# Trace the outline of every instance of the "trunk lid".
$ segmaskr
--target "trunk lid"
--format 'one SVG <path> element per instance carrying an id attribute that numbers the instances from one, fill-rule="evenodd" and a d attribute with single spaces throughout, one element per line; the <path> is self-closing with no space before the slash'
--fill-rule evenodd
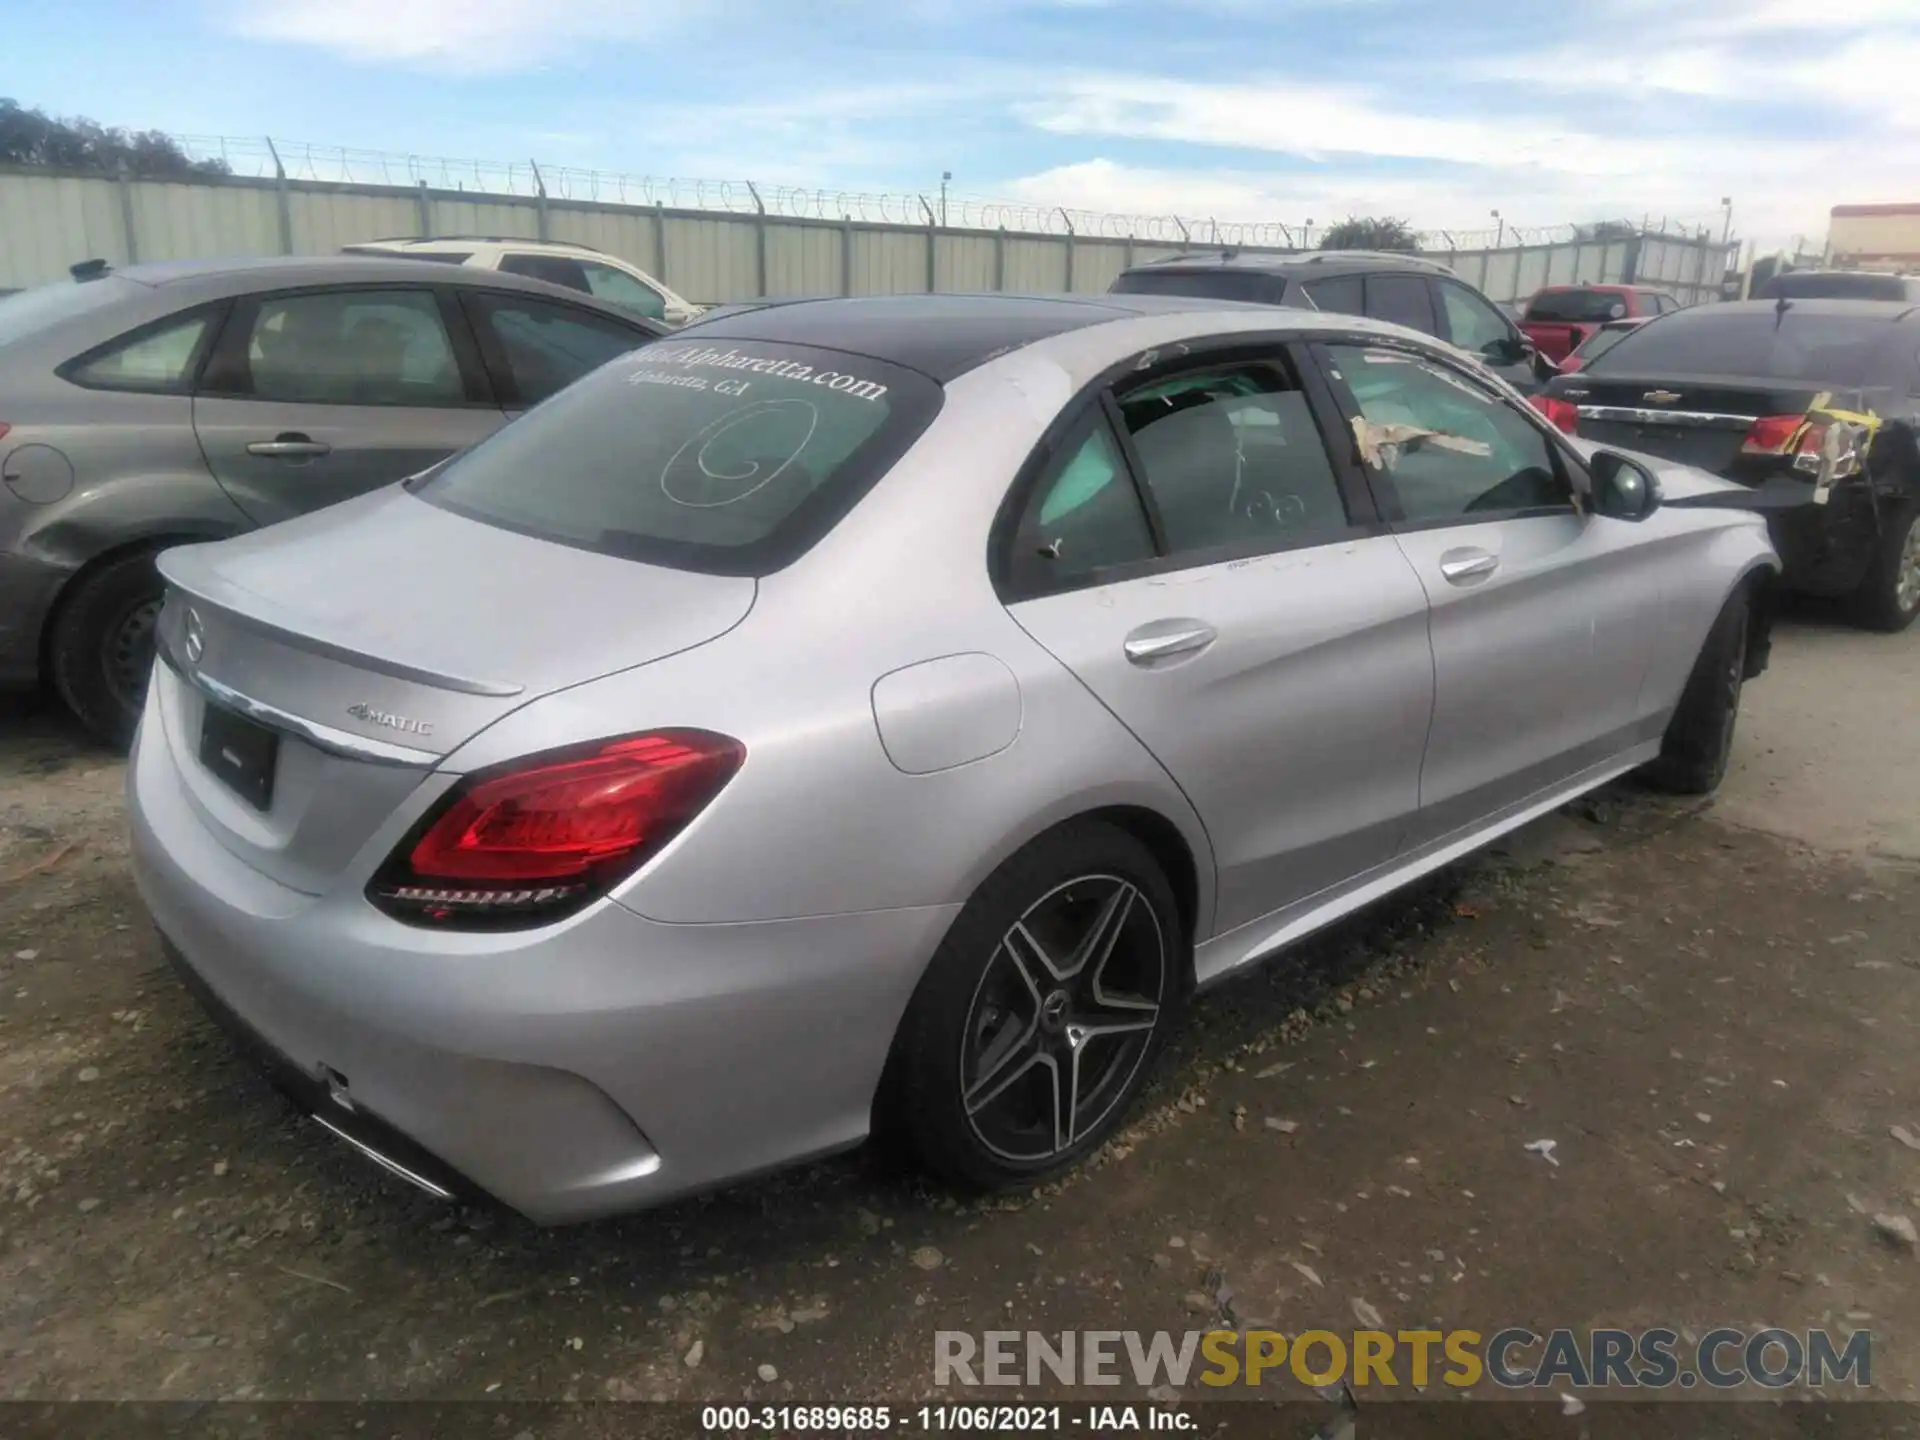
<path id="1" fill-rule="evenodd" d="M 1742 455 L 1742 448 L 1755 418 L 1805 414 L 1824 395 L 1832 394 L 1833 403 L 1851 407 L 1859 397 L 1820 389 L 1804 381 L 1685 375 L 1644 375 L 1624 378 L 1583 369 L 1555 392 L 1579 406 L 1579 433 L 1584 438 L 1689 464 L 1746 485 L 1759 484 L 1771 475 L 1791 470 L 1791 463 L 1780 457 Z"/>
<path id="2" fill-rule="evenodd" d="M 159 631 L 166 662 L 156 672 L 157 705 L 185 788 L 211 831 L 238 857 L 291 888 L 318 894 L 347 866 L 450 751 L 507 713 L 545 694 L 701 645 L 739 624 L 754 603 L 756 581 L 655 567 L 535 539 L 453 514 L 393 488 L 234 540 L 167 551 L 159 562 L 170 591 Z M 273 733 L 263 807 L 201 758 L 203 729 L 209 710 L 242 713 Z M 209 751 L 215 765 L 249 754 L 241 743 Z"/>

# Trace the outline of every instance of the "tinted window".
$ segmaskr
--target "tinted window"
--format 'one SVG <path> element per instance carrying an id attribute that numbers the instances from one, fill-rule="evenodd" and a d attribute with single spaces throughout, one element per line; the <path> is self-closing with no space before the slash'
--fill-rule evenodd
<path id="1" fill-rule="evenodd" d="M 1447 338 L 1461 349 L 1483 356 L 1504 348 L 1512 338 L 1512 327 L 1491 304 L 1462 285 L 1440 280 L 1437 284 L 1447 327 Z"/>
<path id="2" fill-rule="evenodd" d="M 1278 303 L 1283 283 L 1274 277 L 1253 272 L 1220 269 L 1203 271 L 1140 270 L 1124 273 L 1114 282 L 1110 293 L 1156 294 L 1260 303 Z"/>
<path id="3" fill-rule="evenodd" d="M 1856 273 L 1807 271 L 1791 272 L 1777 276 L 1764 283 L 1756 293 L 1756 298 L 1773 298 L 1783 295 L 1792 298 L 1845 298 L 1901 301 L 1909 298 L 1907 282 L 1900 276 Z"/>
<path id="4" fill-rule="evenodd" d="M 1429 334 L 1437 334 L 1427 279 L 1423 276 L 1377 274 L 1365 278 L 1366 316 L 1401 325 Z"/>
<path id="5" fill-rule="evenodd" d="M 209 386 L 258 399 L 303 403 L 423 406 L 458 405 L 465 401 L 464 383 L 433 295 L 424 291 L 380 290 L 372 291 L 330 291 L 265 298 L 238 312 L 247 342 L 236 373 L 224 374 Z"/>
<path id="6" fill-rule="evenodd" d="M 1347 518 L 1331 465 L 1302 393 L 1271 367 L 1242 366 L 1183 375 L 1123 395 L 1120 406 L 1142 466 L 1142 476 L 1163 522 L 1169 551 L 1178 554 L 1269 542 L 1276 545 L 1344 529 Z"/>
<path id="7" fill-rule="evenodd" d="M 1319 310 L 1330 313 L 1358 315 L 1365 313 L 1362 276 L 1354 275 L 1315 280 L 1303 284 L 1302 288 Z"/>
<path id="8" fill-rule="evenodd" d="M 0 299 L 0 346 L 4 346 L 89 313 L 150 292 L 138 284 L 111 275 L 83 282 L 66 280 L 19 291 Z"/>
<path id="9" fill-rule="evenodd" d="M 68 372 L 74 382 L 94 388 L 156 392 L 182 391 L 191 379 L 194 364 L 212 317 L 204 312 L 127 337 Z"/>
<path id="10" fill-rule="evenodd" d="M 1035 591 L 1056 590 L 1087 580 L 1101 570 L 1151 558 L 1156 553 L 1146 517 L 1104 417 L 1101 413 L 1078 444 L 1068 447 L 1065 461 L 1038 486 L 1015 532 L 1012 570 L 1021 589 Z"/>
<path id="11" fill-rule="evenodd" d="M 1625 295 L 1612 291 L 1600 291 L 1584 288 L 1544 290 L 1534 296 L 1527 309 L 1525 318 L 1530 321 L 1582 323 L 1596 323 L 1628 316 Z"/>
<path id="12" fill-rule="evenodd" d="M 475 294 L 480 320 L 498 341 L 519 403 L 530 406 L 541 402 L 597 367 L 645 342 L 650 336 L 601 316 L 536 299 L 494 294 Z"/>
<path id="13" fill-rule="evenodd" d="M 569 257 L 540 254 L 510 254 L 503 258 L 499 268 L 505 272 L 530 277 L 584 292 L 591 292 L 584 266 L 580 261 Z"/>
<path id="14" fill-rule="evenodd" d="M 581 548 L 717 573 L 759 573 L 785 563 L 821 536 L 902 453 L 940 407 L 941 388 L 926 377 L 866 357 L 789 345 L 661 341 L 595 372 L 461 456 L 419 488 L 425 498 L 470 517 Z"/>
<path id="15" fill-rule="evenodd" d="M 1853 386 L 1890 382 L 1876 377 L 1874 361 L 1890 335 L 1888 321 L 1879 314 L 1810 313 L 1791 306 L 1781 315 L 1769 306 L 1751 310 L 1711 305 L 1694 307 L 1635 330 L 1588 368 L 1595 375 L 1627 374 L 1716 375 L 1761 377 Z"/>
<path id="16" fill-rule="evenodd" d="M 1571 505 L 1570 492 L 1558 473 L 1550 444 L 1542 432 L 1508 404 L 1451 368 L 1400 351 L 1349 346 L 1331 346 L 1336 369 L 1352 393 L 1365 423 L 1370 463 L 1388 477 L 1408 520 L 1420 522 L 1483 518 L 1516 511 Z"/>
<path id="17" fill-rule="evenodd" d="M 581 266 L 591 293 L 597 297 L 652 319 L 665 319 L 665 301 L 660 292 L 624 271 L 611 266 L 590 262 L 582 262 Z"/>
<path id="18" fill-rule="evenodd" d="M 1596 331 L 1572 352 L 1586 365 L 1618 344 L 1632 330 L 1624 328 L 1603 328 Z"/>

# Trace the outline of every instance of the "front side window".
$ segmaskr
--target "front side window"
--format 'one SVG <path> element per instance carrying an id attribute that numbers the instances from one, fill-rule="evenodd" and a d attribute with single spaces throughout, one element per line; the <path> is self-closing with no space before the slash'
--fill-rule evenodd
<path id="1" fill-rule="evenodd" d="M 126 337 L 67 372 L 74 382 L 92 388 L 159 393 L 183 392 L 191 380 L 194 364 L 212 317 L 204 312 Z"/>
<path id="2" fill-rule="evenodd" d="M 426 290 L 339 290 L 262 298 L 236 315 L 245 332 L 245 346 L 209 383 L 211 388 L 260 400 L 321 404 L 435 407 L 464 404 L 466 388 L 434 296 Z"/>
<path id="3" fill-rule="evenodd" d="M 635 348 L 651 337 L 645 333 L 579 309 L 518 295 L 476 294 L 475 300 L 480 320 L 497 341 L 509 373 L 515 401 L 522 406 L 534 406 L 610 360 Z"/>
<path id="4" fill-rule="evenodd" d="M 1418 523 L 1495 518 L 1508 513 L 1570 507 L 1571 495 L 1546 436 L 1515 409 L 1461 373 L 1438 362 L 1398 349 L 1336 345 L 1328 347 L 1337 376 L 1351 392 L 1361 417 L 1356 429 L 1364 459 L 1388 480 L 1408 521 Z"/>
<path id="5" fill-rule="evenodd" d="M 581 262 L 589 291 L 596 297 L 652 319 L 660 320 L 665 318 L 665 301 L 660 292 L 628 273 L 612 266 L 591 262 Z"/>
<path id="6" fill-rule="evenodd" d="M 1491 357 L 1504 353 L 1511 339 L 1511 327 L 1491 304 L 1461 285 L 1441 280 L 1438 285 L 1449 338 L 1454 345 L 1476 355 Z"/>
<path id="7" fill-rule="evenodd" d="M 1404 326 L 1428 334 L 1437 334 L 1428 282 L 1424 276 L 1385 274 L 1367 275 L 1365 283 L 1366 315 L 1379 320 Z"/>
<path id="8" fill-rule="evenodd" d="M 1348 520 L 1334 472 L 1303 393 L 1273 366 L 1249 364 L 1186 374 L 1122 394 L 1119 404 L 1141 465 L 1142 478 L 1159 513 L 1170 554 L 1191 554 L 1227 547 L 1246 549 L 1289 544 L 1343 530 Z"/>
<path id="9" fill-rule="evenodd" d="M 480 521 L 591 551 L 711 573 L 761 574 L 787 563 L 822 536 L 905 451 L 941 406 L 942 390 L 925 376 L 864 356 L 782 343 L 658 341 L 600 368 L 456 459 L 415 490 L 428 501 Z"/>

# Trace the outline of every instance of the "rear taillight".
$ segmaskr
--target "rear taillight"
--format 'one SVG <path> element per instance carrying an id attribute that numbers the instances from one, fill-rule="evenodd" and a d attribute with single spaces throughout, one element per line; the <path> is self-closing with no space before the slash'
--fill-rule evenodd
<path id="1" fill-rule="evenodd" d="M 1561 398 L 1537 393 L 1528 397 L 1530 402 L 1551 424 L 1564 433 L 1571 435 L 1578 434 L 1578 407 L 1572 402 Z"/>
<path id="2" fill-rule="evenodd" d="M 4 422 L 0 422 L 0 439 L 3 439 L 10 431 L 10 425 Z"/>
<path id="3" fill-rule="evenodd" d="M 696 730 L 664 730 L 534 758 L 471 776 L 457 785 L 411 833 L 368 888 L 372 903 L 401 919 L 451 928 L 501 928 L 546 923 L 577 910 L 632 873 L 685 827 L 718 795 L 744 762 L 745 748 L 729 737 Z"/>
<path id="4" fill-rule="evenodd" d="M 1838 449 L 1832 478 L 1844 478 L 1859 471 L 1858 430 L 1824 416 L 1802 414 L 1759 417 L 1753 421 L 1741 448 L 1742 455 L 1790 458 L 1794 470 L 1818 476 L 1831 426 L 1843 424 L 1842 432 L 1833 438 Z"/>

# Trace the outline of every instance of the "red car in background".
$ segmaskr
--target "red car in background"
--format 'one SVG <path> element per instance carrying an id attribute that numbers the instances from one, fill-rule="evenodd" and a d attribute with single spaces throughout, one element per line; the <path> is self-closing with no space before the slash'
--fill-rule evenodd
<path id="1" fill-rule="evenodd" d="M 1543 356 L 1557 362 L 1570 354 L 1610 320 L 1644 319 L 1681 308 L 1678 301 L 1660 291 L 1644 286 L 1601 284 L 1544 287 L 1529 300 L 1518 325 Z"/>
<path id="2" fill-rule="evenodd" d="M 1568 355 L 1558 361 L 1559 374 L 1575 373 L 1614 345 L 1628 333 L 1644 324 L 1650 316 L 1606 321 L 1594 329 L 1592 334 Z"/>

